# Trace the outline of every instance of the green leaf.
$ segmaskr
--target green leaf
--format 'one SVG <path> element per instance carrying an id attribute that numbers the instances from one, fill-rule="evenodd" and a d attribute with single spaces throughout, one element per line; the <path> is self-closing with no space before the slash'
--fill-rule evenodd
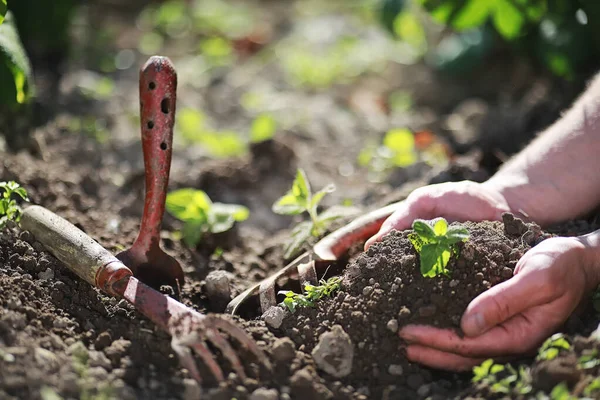
<path id="1" fill-rule="evenodd" d="M 474 28 L 483 25 L 490 15 L 491 9 L 495 3 L 495 1 L 488 0 L 484 1 L 478 0 L 468 0 L 465 5 L 456 12 L 455 16 L 451 22 L 454 28 L 460 31 Z"/>
<path id="2" fill-rule="evenodd" d="M 403 11 L 405 7 L 406 0 L 382 0 L 382 3 L 380 11 L 380 21 L 389 32 L 395 33 L 396 27 L 396 22 L 397 18 Z"/>
<path id="3" fill-rule="evenodd" d="M 255 143 L 265 141 L 271 139 L 275 134 L 277 127 L 277 123 L 274 118 L 270 115 L 266 114 L 260 114 L 252 123 L 250 137 L 251 142 Z"/>
<path id="4" fill-rule="evenodd" d="M 473 367 L 473 375 L 472 382 L 478 382 L 488 377 L 489 373 L 490 375 L 490 370 L 494 363 L 493 359 L 487 359 L 481 365 Z"/>
<path id="5" fill-rule="evenodd" d="M 514 39 L 520 34 L 525 21 L 525 17 L 517 7 L 511 0 L 495 0 L 496 8 L 493 17 L 494 25 L 500 34 L 507 39 Z M 478 3 L 486 3 L 484 2 L 478 1 Z"/>
<path id="6" fill-rule="evenodd" d="M 431 221 L 431 225 L 433 226 L 433 230 L 436 236 L 444 236 L 446 233 L 448 229 L 448 225 L 447 221 L 443 218 L 438 218 Z"/>
<path id="7" fill-rule="evenodd" d="M 249 210 L 244 206 L 232 204 L 214 203 L 213 204 L 208 214 L 208 224 L 211 233 L 218 233 L 225 232 L 232 228 L 236 221 L 243 221 L 247 219 L 249 215 Z"/>
<path id="8" fill-rule="evenodd" d="M 199 243 L 204 233 L 204 227 L 206 226 L 204 222 L 189 221 L 185 223 L 182 232 L 184 242 L 187 247 L 192 248 L 196 248 Z"/>
<path id="9" fill-rule="evenodd" d="M 462 227 L 450 227 L 447 232 L 447 237 L 452 240 L 456 242 L 460 241 L 464 241 L 468 240 L 470 236 L 469 232 L 466 228 Z"/>
<path id="10" fill-rule="evenodd" d="M 299 204 L 298 203 L 298 199 L 290 192 L 282 197 L 273 204 L 272 208 L 273 212 L 278 214 L 289 215 L 297 215 L 302 213 L 306 211 L 306 208 Z"/>
<path id="11" fill-rule="evenodd" d="M 398 15 L 394 21 L 394 33 L 403 41 L 407 43 L 416 49 L 423 51 L 427 48 L 427 39 L 423 27 L 415 15 L 410 12 L 403 12 Z"/>
<path id="12" fill-rule="evenodd" d="M 197 110 L 189 108 L 184 108 L 177 112 L 177 128 L 181 133 L 184 138 L 192 142 L 197 142 L 202 140 L 202 133 L 204 129 L 206 117 L 203 113 Z"/>
<path id="13" fill-rule="evenodd" d="M 410 232 L 408 236 L 409 239 L 413 245 L 417 253 L 421 253 L 422 249 L 422 247 L 425 243 L 424 242 L 418 234 L 414 232 Z"/>
<path id="14" fill-rule="evenodd" d="M 434 240 L 435 236 L 435 232 L 433 228 L 428 221 L 420 219 L 416 219 L 412 225 L 412 229 L 420 236 L 424 243 L 429 243 L 429 241 Z"/>
<path id="15" fill-rule="evenodd" d="M 566 383 L 564 382 L 559 383 L 561 384 L 556 385 L 553 389 L 550 394 L 550 398 L 553 400 L 568 400 L 575 399 L 575 397 L 570 395 L 570 391 Z"/>
<path id="16" fill-rule="evenodd" d="M 326 194 L 334 192 L 336 188 L 334 184 L 329 184 L 324 188 L 319 191 L 313 195 L 309 205 L 310 208 L 316 208 Z"/>
<path id="17" fill-rule="evenodd" d="M 4 20 L 7 12 L 7 5 L 6 0 L 0 0 L 0 23 L 1 25 Z"/>
<path id="18" fill-rule="evenodd" d="M 383 145 L 396 153 L 403 153 L 412 152 L 414 149 L 415 143 L 413 134 L 410 130 L 402 128 L 404 129 L 394 129 L 387 132 L 383 140 Z"/>
<path id="19" fill-rule="evenodd" d="M 600 390 L 600 377 L 597 377 L 585 387 L 583 394 L 586 396 L 590 396 L 590 397 Z"/>
<path id="20" fill-rule="evenodd" d="M 249 209 L 245 206 L 234 204 L 226 204 L 217 202 L 212 204 L 211 212 L 217 214 L 230 215 L 235 221 L 240 222 L 247 220 L 250 214 Z"/>
<path id="21" fill-rule="evenodd" d="M 27 193 L 25 189 L 21 187 L 17 187 L 13 192 L 22 198 L 23 200 L 28 201 L 29 201 L 29 199 Z"/>
<path id="22" fill-rule="evenodd" d="M 290 239 L 285 243 L 284 250 L 284 259 L 290 259 L 298 254 L 302 248 L 303 244 L 307 242 L 311 238 L 311 234 L 313 226 L 312 222 L 308 221 L 304 221 L 295 226 L 290 235 Z"/>
<path id="23" fill-rule="evenodd" d="M 14 24 L 12 14 L 8 12 L 3 24 L 0 25 L 0 82 L 4 82 L 0 94 L 0 104 L 4 104 L 12 106 L 25 103 L 30 99 L 33 94 L 33 85 L 32 72 L 28 57 L 25 52 Z"/>
<path id="24" fill-rule="evenodd" d="M 211 201 L 204 191 L 186 188 L 178 190 L 168 193 L 166 200 L 166 208 L 168 212 L 178 219 L 185 222 L 190 221 L 194 221 L 198 222 L 202 221 L 206 222 L 208 211 L 212 205 Z"/>
<path id="25" fill-rule="evenodd" d="M 297 198 L 299 203 L 307 208 L 308 208 L 308 200 L 311 196 L 311 192 L 310 185 L 308 179 L 304 170 L 299 168 L 291 190 L 293 195 Z"/>

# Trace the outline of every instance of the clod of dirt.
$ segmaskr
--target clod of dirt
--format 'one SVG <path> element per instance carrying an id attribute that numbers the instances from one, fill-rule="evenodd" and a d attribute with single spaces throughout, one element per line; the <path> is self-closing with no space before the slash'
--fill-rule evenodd
<path id="1" fill-rule="evenodd" d="M 278 400 L 279 398 L 279 394 L 277 390 L 276 389 L 272 389 L 258 388 L 250 395 L 249 400 Z"/>
<path id="2" fill-rule="evenodd" d="M 215 271 L 211 271 L 205 278 L 205 288 L 212 308 L 216 311 L 220 311 L 224 310 L 227 304 L 231 299 L 231 281 L 233 280 L 233 276 L 230 272 L 219 270 Z"/>
<path id="3" fill-rule="evenodd" d="M 278 306 L 272 306 L 264 312 L 261 318 L 264 320 L 267 325 L 275 329 L 277 329 L 281 327 L 284 318 L 287 312 L 282 308 Z"/>
<path id="4" fill-rule="evenodd" d="M 295 346 L 292 340 L 286 337 L 275 340 L 272 349 L 272 356 L 275 361 L 284 363 L 292 360 L 295 356 Z"/>
<path id="5" fill-rule="evenodd" d="M 319 338 L 319 342 L 312 352 L 312 355 L 318 367 L 334 377 L 341 378 L 349 375 L 352 370 L 352 365 L 354 353 L 354 347 L 350 338 L 340 325 L 334 325 L 330 332 L 323 333 Z"/>

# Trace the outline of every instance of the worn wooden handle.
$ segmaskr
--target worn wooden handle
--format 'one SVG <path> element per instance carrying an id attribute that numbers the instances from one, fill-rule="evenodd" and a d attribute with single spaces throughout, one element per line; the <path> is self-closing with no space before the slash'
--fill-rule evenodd
<path id="1" fill-rule="evenodd" d="M 115 262 L 120 264 L 117 258 L 86 234 L 69 222 L 45 208 L 38 206 L 30 206 L 24 210 L 21 222 L 22 228 L 31 232 L 40 243 L 53 255 L 84 280 L 93 285 L 98 287 L 96 279 L 98 272 L 108 265 Z"/>

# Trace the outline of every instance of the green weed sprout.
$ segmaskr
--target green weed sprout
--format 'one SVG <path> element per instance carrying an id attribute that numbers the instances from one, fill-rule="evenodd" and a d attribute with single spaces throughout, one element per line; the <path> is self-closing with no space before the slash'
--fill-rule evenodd
<path id="1" fill-rule="evenodd" d="M 553 335 L 545 341 L 539 349 L 537 359 L 538 361 L 543 360 L 551 360 L 557 357 L 561 350 L 569 350 L 571 346 L 568 341 L 562 333 L 558 333 Z"/>
<path id="2" fill-rule="evenodd" d="M 472 383 L 484 383 L 489 386 L 491 391 L 494 393 L 510 394 L 511 392 L 515 392 L 521 395 L 525 395 L 532 392 L 532 380 L 530 372 L 526 367 L 522 366 L 517 370 L 510 364 L 503 365 L 495 363 L 493 359 L 488 359 L 479 366 L 473 367 L 473 374 Z"/>
<path id="3" fill-rule="evenodd" d="M 420 269 L 423 276 L 432 278 L 441 275 L 449 276 L 449 271 L 446 267 L 452 255 L 457 253 L 457 243 L 467 241 L 469 237 L 469 233 L 467 229 L 460 227 L 448 227 L 447 221 L 443 218 L 439 218 L 429 221 L 418 219 L 413 222 L 412 229 L 415 231 L 409 235 L 409 239 L 412 243 L 416 250 L 420 255 Z"/>
<path id="4" fill-rule="evenodd" d="M 224 232 L 232 228 L 235 222 L 240 222 L 246 220 L 249 216 L 249 210 L 244 206 L 233 204 L 213 203 L 204 191 L 187 188 L 171 192 L 167 195 L 166 202 L 166 208 L 168 212 L 178 219 L 185 223 L 182 233 L 184 242 L 187 246 L 195 248 L 205 233 L 219 233 Z"/>
<path id="5" fill-rule="evenodd" d="M 0 182 L 0 188 L 2 192 L 0 199 L 0 229 L 5 227 L 8 221 L 18 222 L 21 217 L 22 211 L 14 198 L 17 196 L 26 201 L 30 201 L 29 200 L 26 190 L 17 183 L 13 181 L 7 182 Z"/>
<path id="6" fill-rule="evenodd" d="M 326 282 L 323 278 L 319 281 L 319 285 L 315 286 L 306 283 L 304 287 L 305 294 L 298 294 L 291 291 L 279 291 L 279 294 L 284 294 L 285 296 L 284 300 L 280 303 L 281 306 L 286 307 L 293 314 L 298 307 L 314 307 L 316 302 L 325 297 L 330 297 L 335 292 L 340 289 L 342 277 L 331 277 Z"/>
<path id="7" fill-rule="evenodd" d="M 285 215 L 297 215 L 307 212 L 310 217 L 310 221 L 305 221 L 300 223 L 294 227 L 291 233 L 291 239 L 285 245 L 285 252 L 284 256 L 287 260 L 298 253 L 304 243 L 312 237 L 317 237 L 321 236 L 332 222 L 340 218 L 354 214 L 356 210 L 350 207 L 332 207 L 318 215 L 317 210 L 319 204 L 325 195 L 334 191 L 335 187 L 332 183 L 313 194 L 308 180 L 306 174 L 302 169 L 298 169 L 296 176 L 291 189 L 272 206 L 272 209 L 275 213 Z"/>

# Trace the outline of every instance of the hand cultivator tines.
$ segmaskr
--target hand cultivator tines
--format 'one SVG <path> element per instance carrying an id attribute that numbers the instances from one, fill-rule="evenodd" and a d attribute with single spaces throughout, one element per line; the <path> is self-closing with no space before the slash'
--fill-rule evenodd
<path id="1" fill-rule="evenodd" d="M 303 291 L 306 283 L 314 285 L 318 285 L 318 275 L 322 275 L 325 269 L 334 264 L 356 243 L 364 242 L 378 231 L 384 220 L 397 209 L 399 203 L 395 203 L 369 213 L 356 219 L 349 224 L 333 232 L 322 239 L 313 247 L 312 251 L 303 254 L 276 273 L 249 288 L 235 298 L 227 305 L 226 312 L 232 314 L 236 314 L 244 303 L 258 294 L 260 302 L 260 306 L 263 313 L 272 306 L 277 305 L 276 294 L 276 284 L 279 279 L 285 277 L 299 279 Z"/>
<path id="2" fill-rule="evenodd" d="M 136 277 L 152 287 L 157 288 L 164 284 L 172 286 L 177 294 L 184 281 L 184 273 L 179 263 L 160 248 L 160 231 L 165 205 L 172 153 L 173 128 L 175 119 L 177 74 L 169 58 L 155 56 L 150 58 L 141 71 L 139 83 L 141 119 L 141 130 L 145 169 L 145 184 L 146 188 L 144 208 L 139 235 L 131 248 L 118 254 L 117 258 L 127 265 Z"/>
<path id="3" fill-rule="evenodd" d="M 265 355 L 248 335 L 232 321 L 214 314 L 203 315 L 187 307 L 173 299 L 154 290 L 133 277 L 130 269 L 95 241 L 73 225 L 45 208 L 38 206 L 31 206 L 24 211 L 21 223 L 23 228 L 28 230 L 57 258 L 84 280 L 111 295 L 126 299 L 140 312 L 172 336 L 172 347 L 179 357 L 181 363 L 199 383 L 201 380 L 190 349 L 196 352 L 219 381 L 224 379 L 223 373 L 206 345 L 207 340 L 221 351 L 231 364 L 234 371 L 242 378 L 246 376 L 240 361 L 234 350 L 222 335 L 221 331 L 236 339 L 253 353 L 263 365 L 270 369 L 270 364 Z"/>

